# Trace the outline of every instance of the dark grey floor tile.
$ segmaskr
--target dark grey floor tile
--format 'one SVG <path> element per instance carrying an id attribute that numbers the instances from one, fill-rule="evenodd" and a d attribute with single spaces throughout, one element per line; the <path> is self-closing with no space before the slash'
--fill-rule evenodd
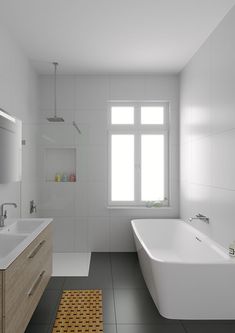
<path id="1" fill-rule="evenodd" d="M 114 302 L 113 291 L 112 289 L 105 289 L 103 290 L 102 290 L 103 308 L 103 319 L 105 324 L 114 324 L 116 323 L 115 312 Z"/>
<path id="2" fill-rule="evenodd" d="M 115 289 L 114 291 L 116 314 L 116 319 L 118 324 L 150 324 L 162 322 L 173 322 L 166 319 L 161 316 L 158 311 L 152 299 L 147 290 L 143 289 Z"/>
<path id="3" fill-rule="evenodd" d="M 118 289 L 123 288 L 147 288 L 143 277 L 141 271 L 136 253 L 116 253 L 111 255 L 111 262 L 112 268 L 113 282 L 114 288 Z"/>
<path id="4" fill-rule="evenodd" d="M 112 289 L 113 285 L 112 284 L 112 278 L 111 269 L 110 258 L 109 254 L 105 253 L 92 253 L 91 260 L 90 268 L 88 277 L 66 277 L 64 284 L 64 289 Z"/>
<path id="5" fill-rule="evenodd" d="M 51 278 L 48 284 L 46 289 L 56 290 L 58 289 L 62 289 L 63 287 L 63 286 L 65 279 L 64 277 L 51 277 Z"/>
<path id="6" fill-rule="evenodd" d="M 128 260 L 133 262 L 138 262 L 138 257 L 137 252 L 111 252 L 110 255 L 111 261 L 112 263 L 116 261 L 124 260 Z"/>
<path id="7" fill-rule="evenodd" d="M 104 333 L 117 333 L 116 329 L 116 325 L 106 325 L 105 323 L 104 328 Z"/>
<path id="8" fill-rule="evenodd" d="M 185 332 L 182 326 L 178 323 L 178 324 L 165 324 L 145 325 L 141 324 L 135 325 L 131 324 L 127 325 L 117 325 L 117 333 L 185 333 Z"/>
<path id="9" fill-rule="evenodd" d="M 88 277 L 66 277 L 65 279 L 64 288 L 65 290 L 70 289 L 112 289 L 112 279 L 111 274 L 103 274 L 103 272 L 101 272 L 97 271 L 97 274 L 93 274 Z"/>
<path id="10" fill-rule="evenodd" d="M 35 325 L 29 324 L 25 332 L 26 333 L 49 333 L 49 326 L 45 325 Z"/>
<path id="11" fill-rule="evenodd" d="M 110 271 L 111 270 L 111 266 L 110 255 L 109 253 L 100 253 L 96 252 L 91 254 L 91 258 L 89 274 L 96 271 L 97 269 L 106 271 Z"/>
<path id="12" fill-rule="evenodd" d="M 186 329 L 187 333 L 234 333 L 235 331 L 235 324 L 222 324 L 218 322 L 213 323 L 215 324 L 184 324 L 184 326 Z"/>
<path id="13" fill-rule="evenodd" d="M 108 324 L 104 323 L 104 333 L 117 333 L 116 330 L 116 324 Z M 46 333 L 51 333 L 53 330 L 54 322 L 52 323 L 51 324 L 48 331 L 45 332 Z M 26 333 L 34 333 L 33 331 L 31 332 L 32 331 L 28 332 L 24 332 Z M 38 332 L 36 331 L 35 333 L 41 333 L 40 331 Z M 43 331 L 42 333 L 45 333 Z"/>
<path id="14" fill-rule="evenodd" d="M 59 303 L 61 295 L 61 291 L 57 290 L 45 290 L 45 291 L 33 315 L 31 319 L 30 324 L 42 324 L 49 325 L 54 318 L 56 314 L 57 307 Z"/>
<path id="15" fill-rule="evenodd" d="M 110 262 L 110 258 L 109 254 L 105 253 L 92 253 L 90 268 L 88 277 L 66 277 L 64 284 L 64 289 L 108 289 L 113 287 L 112 282 L 111 266 Z"/>
<path id="16" fill-rule="evenodd" d="M 64 290 L 82 289 L 89 289 L 90 287 L 90 285 L 88 277 L 66 277 L 65 279 L 64 286 Z"/>

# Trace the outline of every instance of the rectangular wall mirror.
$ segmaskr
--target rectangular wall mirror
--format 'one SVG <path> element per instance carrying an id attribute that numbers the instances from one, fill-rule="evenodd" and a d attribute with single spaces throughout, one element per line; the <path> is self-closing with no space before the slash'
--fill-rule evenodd
<path id="1" fill-rule="evenodd" d="M 3 184 L 3 183 L 16 182 L 21 180 L 22 170 L 22 122 L 5 111 L 0 108 L 0 183 Z"/>

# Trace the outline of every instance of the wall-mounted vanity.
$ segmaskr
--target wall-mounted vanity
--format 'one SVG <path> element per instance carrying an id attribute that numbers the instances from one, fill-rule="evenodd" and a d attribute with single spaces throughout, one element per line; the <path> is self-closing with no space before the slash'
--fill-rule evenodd
<path id="1" fill-rule="evenodd" d="M 38 303 L 46 287 L 52 272 L 52 227 L 51 223 L 52 219 L 8 219 L 6 224 L 0 231 L 0 327 L 0 333 L 23 333 L 25 330 Z"/>

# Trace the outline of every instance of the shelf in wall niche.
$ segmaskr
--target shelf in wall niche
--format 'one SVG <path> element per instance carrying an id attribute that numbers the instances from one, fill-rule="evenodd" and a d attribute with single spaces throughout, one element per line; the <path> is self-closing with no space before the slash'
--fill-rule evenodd
<path id="1" fill-rule="evenodd" d="M 49 183 L 64 184 L 73 184 L 77 182 L 67 181 L 56 182 L 55 179 L 56 174 L 61 174 L 61 178 L 64 173 L 69 177 L 69 175 L 74 174 L 77 180 L 76 167 L 76 148 L 66 147 L 53 147 L 49 148 L 44 148 L 44 177 L 45 181 Z"/>
<path id="2" fill-rule="evenodd" d="M 57 182 L 53 180 L 50 180 L 46 179 L 47 184 L 48 183 L 61 184 L 76 184 L 77 182 L 78 181 L 73 182 L 67 181 L 63 181 Z"/>

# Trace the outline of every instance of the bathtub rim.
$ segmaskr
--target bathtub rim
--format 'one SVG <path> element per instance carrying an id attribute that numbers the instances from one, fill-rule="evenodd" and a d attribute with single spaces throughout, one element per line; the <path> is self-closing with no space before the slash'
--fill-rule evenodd
<path id="1" fill-rule="evenodd" d="M 228 250 L 215 241 L 211 238 L 197 229 L 193 226 L 186 222 L 180 219 L 165 218 L 155 218 L 147 219 L 140 218 L 142 219 L 132 219 L 131 224 L 133 232 L 144 249 L 149 257 L 155 262 L 167 264 L 186 265 L 230 265 L 235 264 L 235 257 L 233 258 L 228 255 Z M 208 244 L 210 244 L 209 246 L 221 256 L 221 260 L 212 261 L 214 260 L 208 261 L 175 261 L 158 258 L 152 255 L 151 250 L 150 251 L 141 237 L 137 229 L 136 223 L 142 221 L 171 221 L 173 222 L 176 221 L 179 223 L 184 225 L 191 233 L 194 232 L 196 233 L 195 237 L 199 236 L 198 237 Z"/>

